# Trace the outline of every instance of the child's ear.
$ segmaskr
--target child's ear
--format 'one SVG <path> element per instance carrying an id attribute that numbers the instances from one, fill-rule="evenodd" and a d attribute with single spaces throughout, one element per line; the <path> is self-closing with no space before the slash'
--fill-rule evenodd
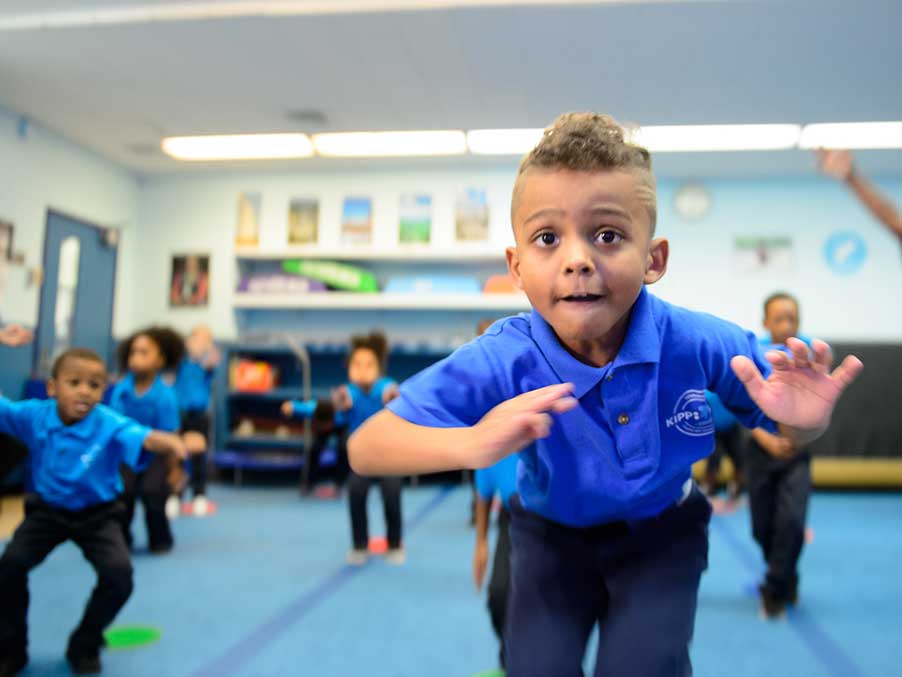
<path id="1" fill-rule="evenodd" d="M 657 238 L 651 241 L 647 258 L 644 280 L 644 284 L 651 284 L 661 279 L 666 271 L 667 264 L 669 256 L 669 242 L 664 238 Z"/>
<path id="2" fill-rule="evenodd" d="M 522 290 L 523 288 L 522 281 L 519 272 L 519 259 L 516 247 L 506 247 L 506 258 L 509 271 L 515 282 L 517 287 Z"/>
<path id="3" fill-rule="evenodd" d="M 56 380 L 53 378 L 51 378 L 46 381 L 46 386 L 47 392 L 49 397 L 52 398 L 56 397 Z"/>

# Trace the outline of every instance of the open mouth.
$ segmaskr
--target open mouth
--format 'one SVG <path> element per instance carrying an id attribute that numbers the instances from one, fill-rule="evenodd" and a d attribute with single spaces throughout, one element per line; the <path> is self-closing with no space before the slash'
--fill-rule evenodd
<path id="1" fill-rule="evenodd" d="M 604 298 L 604 296 L 599 294 L 585 293 L 577 293 L 560 298 L 564 301 L 574 303 L 594 303 Z"/>

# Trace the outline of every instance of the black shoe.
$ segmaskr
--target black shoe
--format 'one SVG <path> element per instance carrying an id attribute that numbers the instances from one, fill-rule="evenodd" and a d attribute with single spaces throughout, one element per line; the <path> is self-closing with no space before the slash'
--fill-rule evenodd
<path id="1" fill-rule="evenodd" d="M 85 675 L 98 674 L 102 671 L 102 667 L 99 652 L 93 653 L 78 653 L 78 654 L 67 652 L 66 658 L 74 674 L 79 675 Z"/>
<path id="2" fill-rule="evenodd" d="M 768 620 L 775 620 L 785 616 L 785 605 L 784 601 L 775 598 L 764 585 L 759 585 L 759 592 L 761 603 L 761 613 L 764 618 Z"/>
<path id="3" fill-rule="evenodd" d="M 24 652 L 19 653 L 15 653 L 9 656 L 3 657 L 0 661 L 0 677 L 12 677 L 22 671 L 28 665 L 28 655 Z"/>
<path id="4" fill-rule="evenodd" d="M 787 600 L 787 604 L 793 606 L 797 606 L 799 602 L 798 588 L 794 588 L 790 593 Z"/>
<path id="5" fill-rule="evenodd" d="M 156 555 L 166 554 L 172 551 L 174 546 L 175 545 L 171 542 L 167 543 L 155 544 L 148 548 L 149 552 Z"/>

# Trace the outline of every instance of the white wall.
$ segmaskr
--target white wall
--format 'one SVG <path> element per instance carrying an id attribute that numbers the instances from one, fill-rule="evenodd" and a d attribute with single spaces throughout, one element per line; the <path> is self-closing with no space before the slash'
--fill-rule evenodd
<path id="1" fill-rule="evenodd" d="M 5 321 L 34 326 L 37 321 L 39 306 L 39 287 L 27 285 L 26 270 L 42 264 L 45 227 L 47 210 L 51 208 L 98 225 L 122 227 L 123 231 L 121 257 L 129 258 L 128 250 L 132 242 L 138 207 L 138 181 L 132 174 L 35 124 L 29 124 L 23 135 L 20 130 L 20 117 L 0 108 L 0 219 L 14 223 L 14 249 L 25 254 L 25 265 L 9 267 L 6 287 L 0 298 L 0 313 Z M 131 275 L 120 268 L 116 289 L 117 306 L 121 306 L 130 293 Z"/>
<path id="2" fill-rule="evenodd" d="M 843 187 L 813 174 L 809 179 L 736 180 L 703 180 L 714 198 L 710 216 L 696 223 L 681 222 L 672 205 L 677 184 L 664 178 L 659 181 L 659 234 L 671 239 L 671 269 L 653 291 L 662 297 L 688 307 L 709 311 L 758 331 L 760 327 L 762 299 L 776 289 L 786 290 L 800 297 L 804 332 L 834 340 L 868 340 L 902 342 L 902 303 L 897 295 L 902 287 L 902 249 L 897 239 L 878 226 Z M 140 191 L 140 225 L 128 265 L 121 267 L 130 280 L 122 286 L 137 290 L 140 303 L 117 305 L 117 327 L 130 330 L 149 322 L 166 322 L 184 330 L 197 322 L 208 322 L 220 338 L 234 338 L 239 329 L 229 303 L 236 280 L 233 250 L 237 196 L 243 190 L 263 193 L 261 247 L 276 247 L 285 242 L 288 202 L 293 195 L 320 198 L 320 237 L 323 245 L 338 243 L 341 202 L 345 195 L 368 195 L 374 199 L 375 243 L 389 245 L 396 239 L 399 194 L 412 190 L 433 194 L 433 236 L 436 246 L 453 241 L 453 202 L 459 189 L 486 186 L 492 210 L 491 239 L 500 252 L 509 240 L 509 194 L 516 168 L 470 171 L 434 170 L 337 173 L 175 175 L 148 179 Z M 320 333 L 324 322 L 347 332 L 382 325 L 391 332 L 448 331 L 450 326 L 475 326 L 477 314 L 335 312 L 316 315 L 316 310 L 280 315 L 290 325 Z M 167 304 L 168 258 L 173 252 L 211 252 L 211 302 L 207 309 L 170 309 Z M 733 238 L 738 235 L 787 235 L 794 239 L 794 265 L 791 272 L 738 275 L 733 268 Z M 825 263 L 823 249 L 827 236 L 839 229 L 857 231 L 866 241 L 869 256 L 862 269 L 851 275 L 836 275 Z M 878 181 L 897 204 L 902 203 L 902 177 Z M 259 313 L 260 324 L 279 324 L 278 313 Z"/>

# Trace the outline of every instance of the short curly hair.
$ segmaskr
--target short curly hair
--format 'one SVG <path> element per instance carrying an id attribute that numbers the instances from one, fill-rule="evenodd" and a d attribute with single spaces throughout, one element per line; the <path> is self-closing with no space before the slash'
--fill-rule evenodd
<path id="1" fill-rule="evenodd" d="M 380 331 L 374 331 L 367 335 L 352 335 L 350 343 L 350 349 L 348 355 L 348 361 L 357 350 L 364 349 L 370 350 L 375 354 L 382 369 L 385 370 L 387 366 L 389 348 L 387 339 L 384 333 Z"/>
<path id="2" fill-rule="evenodd" d="M 599 171 L 624 170 L 632 172 L 636 176 L 637 195 L 648 211 L 652 233 L 656 224 L 656 184 L 649 150 L 625 141 L 623 128 L 610 116 L 587 112 L 572 112 L 561 115 L 547 128 L 538 144 L 521 161 L 511 200 L 511 214 L 512 222 L 523 186 L 523 180 L 530 169 L 567 169 L 577 171 Z"/>
<path id="3" fill-rule="evenodd" d="M 117 352 L 117 360 L 119 367 L 122 372 L 128 371 L 128 360 L 132 345 L 135 339 L 140 336 L 146 336 L 157 345 L 164 360 L 164 370 L 170 370 L 176 368 L 185 356 L 185 344 L 181 335 L 170 327 L 156 326 L 151 326 L 135 332 L 119 344 Z"/>

